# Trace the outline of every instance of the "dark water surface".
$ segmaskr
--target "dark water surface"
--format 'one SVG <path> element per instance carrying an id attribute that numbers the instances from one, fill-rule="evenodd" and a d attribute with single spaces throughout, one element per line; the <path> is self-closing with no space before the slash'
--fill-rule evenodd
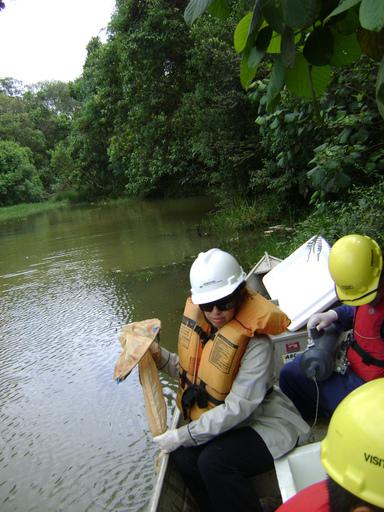
<path id="1" fill-rule="evenodd" d="M 162 343 L 172 349 L 176 348 L 176 337 L 185 297 L 188 292 L 188 273 L 192 257 L 214 245 L 214 241 L 198 236 L 196 225 L 210 207 L 206 200 L 185 200 L 135 203 L 125 202 L 101 206 L 75 207 L 40 214 L 22 221 L 0 224 L 0 512 L 107 511 L 135 511 L 144 509 L 152 490 L 156 454 L 147 425 L 142 394 L 136 370 L 119 386 L 112 379 L 114 365 L 120 351 L 118 335 L 122 323 L 156 317 L 162 320 Z M 166 397 L 170 404 L 175 387 L 163 380 Z"/>

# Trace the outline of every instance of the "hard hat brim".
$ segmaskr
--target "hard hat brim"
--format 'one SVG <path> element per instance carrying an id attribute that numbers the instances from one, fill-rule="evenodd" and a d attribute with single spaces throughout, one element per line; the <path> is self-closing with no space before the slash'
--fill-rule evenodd
<path id="1" fill-rule="evenodd" d="M 378 278 L 376 285 L 372 286 L 370 291 L 363 294 L 348 294 L 342 289 L 336 285 L 335 286 L 337 296 L 340 301 L 344 304 L 354 306 L 359 306 L 371 303 L 376 297 L 378 292 Z"/>
<path id="2" fill-rule="evenodd" d="M 191 298 L 193 303 L 198 305 L 201 304 L 206 304 L 225 297 L 229 295 L 235 291 L 245 279 L 246 274 L 244 273 L 243 279 L 231 284 L 228 284 L 217 289 L 208 291 L 203 293 L 192 293 Z"/>

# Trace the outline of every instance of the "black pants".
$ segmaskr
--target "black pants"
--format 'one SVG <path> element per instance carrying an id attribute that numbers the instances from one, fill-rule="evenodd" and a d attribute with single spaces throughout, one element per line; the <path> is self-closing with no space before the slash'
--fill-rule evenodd
<path id="1" fill-rule="evenodd" d="M 190 448 L 181 447 L 171 453 L 171 457 L 200 508 L 200 512 L 232 512 L 236 511 L 247 512 L 261 512 L 261 507 L 252 485 L 251 477 L 269 470 L 274 467 L 273 459 L 265 443 L 256 431 L 249 427 L 232 430 L 216 437 L 206 444 Z"/>

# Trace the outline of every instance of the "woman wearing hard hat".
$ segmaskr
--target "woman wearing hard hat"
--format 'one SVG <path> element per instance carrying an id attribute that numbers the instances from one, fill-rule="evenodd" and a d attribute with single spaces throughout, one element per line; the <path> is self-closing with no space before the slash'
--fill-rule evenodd
<path id="1" fill-rule="evenodd" d="M 384 461 L 384 379 L 381 378 L 363 385 L 349 394 L 337 407 L 330 421 L 327 434 L 321 445 L 321 461 L 328 475 L 328 480 L 319 482 L 304 489 L 292 497 L 278 508 L 276 512 L 384 512 L 384 492 L 383 483 Z"/>
<path id="2" fill-rule="evenodd" d="M 198 255 L 190 270 L 191 297 L 187 299 L 180 329 L 177 355 L 155 345 L 152 348 L 158 368 L 167 372 L 179 381 L 177 404 L 184 417 L 186 424 L 180 428 L 169 430 L 153 439 L 164 452 L 172 452 L 171 456 L 202 511 L 226 511 L 259 512 L 261 508 L 249 478 L 274 468 L 273 459 L 281 456 L 296 445 L 300 436 L 308 436 L 309 428 L 289 399 L 273 386 L 274 380 L 273 347 L 267 334 L 278 334 L 285 330 L 290 321 L 281 310 L 258 294 L 252 293 L 245 288 L 245 273 L 234 257 L 226 252 L 215 248 Z"/>
<path id="3" fill-rule="evenodd" d="M 314 329 L 321 330 L 333 324 L 341 331 L 353 330 L 353 335 L 349 339 L 346 355 L 348 365 L 345 374 L 333 373 L 328 379 L 316 383 L 305 376 L 300 367 L 300 356 L 283 367 L 279 379 L 280 388 L 294 403 L 305 419 L 314 416 L 318 393 L 319 413 L 324 416 L 330 416 L 340 401 L 350 392 L 366 382 L 384 376 L 384 280 L 382 251 L 376 241 L 367 236 L 352 234 L 341 238 L 332 246 L 329 256 L 329 271 L 335 283 L 337 295 L 343 305 L 322 313 L 315 314 L 308 320 L 308 330 Z"/>

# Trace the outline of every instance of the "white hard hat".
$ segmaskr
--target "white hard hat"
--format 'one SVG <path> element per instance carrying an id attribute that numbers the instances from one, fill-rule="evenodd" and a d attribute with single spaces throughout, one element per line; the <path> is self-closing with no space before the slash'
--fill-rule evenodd
<path id="1" fill-rule="evenodd" d="M 192 265 L 190 271 L 190 279 L 193 304 L 202 304 L 212 302 L 231 294 L 241 283 L 245 281 L 246 274 L 235 258 L 230 254 L 217 248 L 213 248 L 205 252 L 200 253 Z"/>

